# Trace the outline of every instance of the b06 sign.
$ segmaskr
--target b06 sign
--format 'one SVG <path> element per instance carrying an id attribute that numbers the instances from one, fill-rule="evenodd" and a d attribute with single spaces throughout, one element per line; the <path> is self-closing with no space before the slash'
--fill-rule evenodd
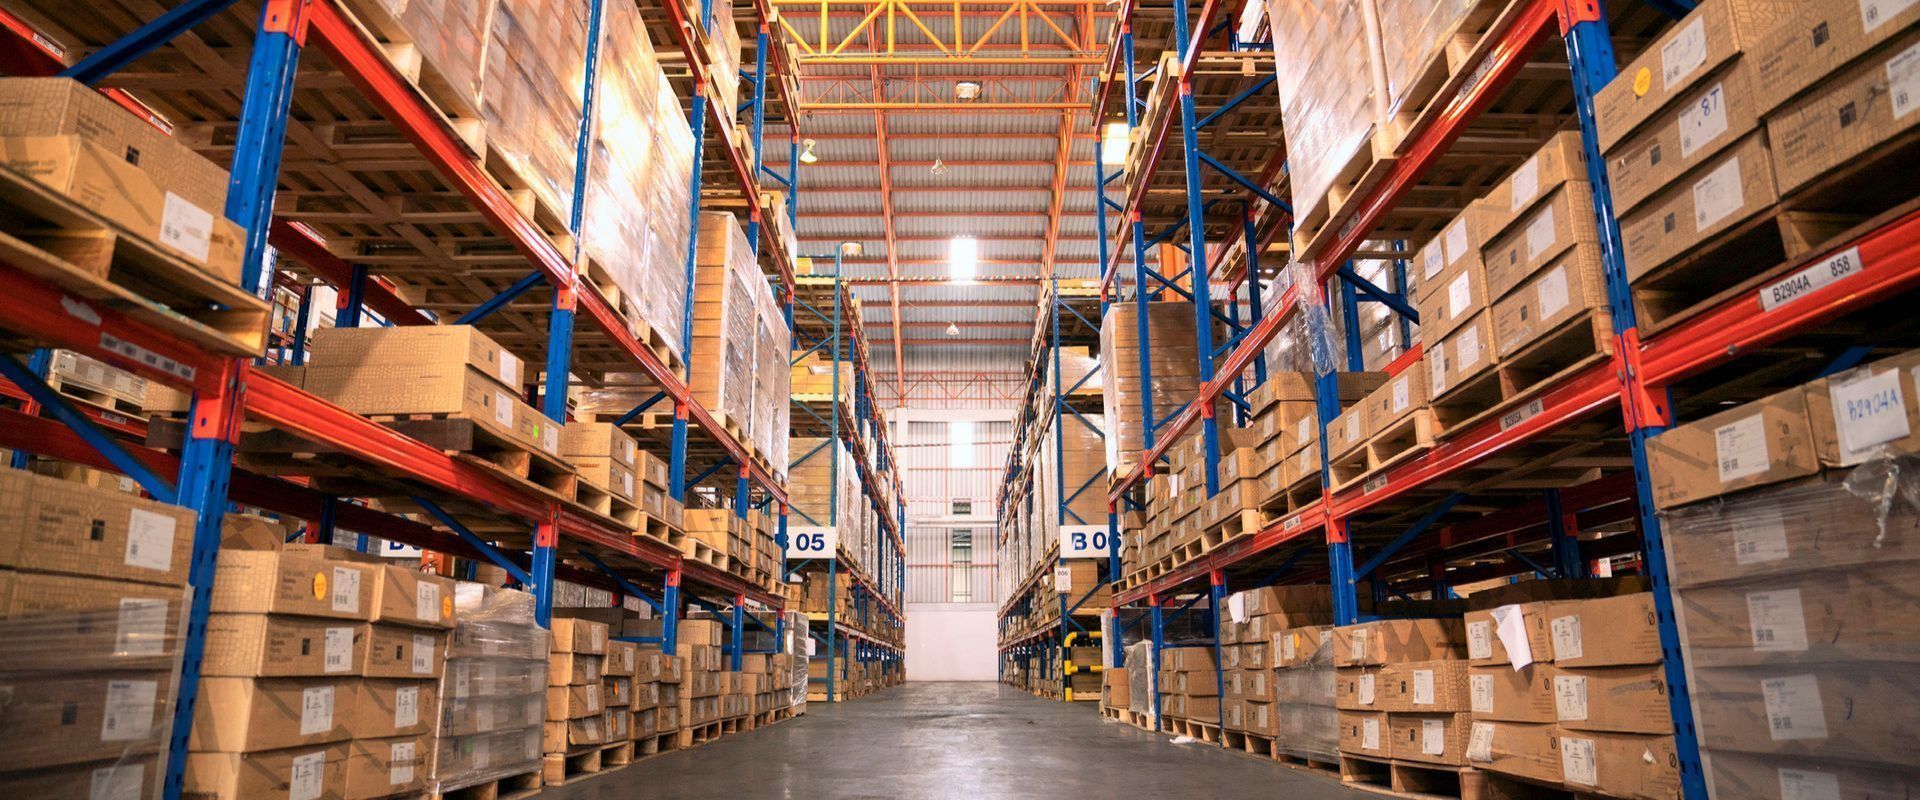
<path id="1" fill-rule="evenodd" d="M 1109 557 L 1110 542 L 1115 552 L 1122 547 L 1122 541 L 1113 535 L 1105 525 L 1067 525 L 1060 528 L 1059 554 L 1061 559 L 1103 559 Z"/>
<path id="2" fill-rule="evenodd" d="M 789 526 L 785 555 L 788 560 L 832 558 L 837 551 L 837 529 L 826 526 Z"/>

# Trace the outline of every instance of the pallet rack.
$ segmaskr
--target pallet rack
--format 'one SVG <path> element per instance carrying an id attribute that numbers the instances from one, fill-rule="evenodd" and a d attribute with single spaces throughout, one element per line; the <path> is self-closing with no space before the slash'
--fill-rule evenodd
<path id="1" fill-rule="evenodd" d="M 853 663 L 878 663 L 885 675 L 904 675 L 904 641 L 875 631 L 876 616 L 887 620 L 892 630 L 903 630 L 904 540 L 899 521 L 904 519 L 903 493 L 891 439 L 873 394 L 867 334 L 836 257 L 801 257 L 802 273 L 796 280 L 794 299 L 788 309 L 795 336 L 793 366 L 819 354 L 833 372 L 829 393 L 794 393 L 793 434 L 822 439 L 821 445 L 791 458 L 794 469 L 816 458 L 827 460 L 828 519 L 813 519 L 796 507 L 799 524 L 790 528 L 786 578 L 805 574 L 824 578 L 828 587 L 828 610 L 809 612 L 814 638 L 825 646 L 828 659 L 846 659 L 846 670 L 833 669 L 831 660 L 824 676 L 809 679 L 823 686 L 827 703 L 840 701 Z M 880 521 L 883 534 L 873 543 L 858 543 L 852 552 L 840 538 L 839 460 L 833 450 L 837 442 L 853 457 L 863 500 Z M 838 578 L 843 571 L 851 576 L 851 619 L 841 619 Z M 852 385 L 842 385 L 842 364 L 850 366 Z M 834 265 L 831 274 L 815 271 L 829 261 Z"/>
<path id="2" fill-rule="evenodd" d="M 663 651 L 675 649 L 675 622 L 685 602 L 707 607 L 728 623 L 732 670 L 741 669 L 748 603 L 782 610 L 785 600 L 715 566 L 683 558 L 677 549 L 326 402 L 253 368 L 257 348 L 185 319 L 146 312 L 138 303 L 82 300 L 74 279 L 0 263 L 0 284 L 13 300 L 0 309 L 0 324 L 16 343 L 68 348 L 193 394 L 186 438 L 176 455 L 130 443 L 113 434 L 139 434 L 137 427 L 78 409 L 47 387 L 40 373 L 10 357 L 0 360 L 13 397 L 31 398 L 20 411 L 0 410 L 0 445 L 125 473 L 156 498 L 198 511 L 189 581 L 193 589 L 166 774 L 165 796 L 179 797 L 223 512 L 230 501 L 316 522 L 317 539 L 328 542 L 337 527 L 501 567 L 535 596 L 539 621 L 548 624 L 556 578 L 604 587 L 649 603 L 664 617 Z M 274 209 L 274 191 L 299 168 L 282 156 L 310 141 L 314 95 L 320 94 L 398 143 L 386 151 L 457 204 L 469 236 L 490 237 L 527 275 L 480 287 L 446 303 L 467 313 L 462 319 L 525 332 L 507 344 L 538 345 L 547 355 L 541 410 L 557 421 L 565 420 L 568 375 L 593 376 L 614 369 L 645 374 L 659 392 L 628 418 L 663 400 L 672 402 L 671 494 L 686 498 L 690 462 L 704 455 L 735 464 L 736 511 L 778 504 L 784 538 L 785 487 L 692 397 L 681 371 L 634 332 L 540 221 L 516 206 L 433 102 L 403 76 L 340 0 L 268 0 L 262 5 L 198 0 L 149 20 L 133 9 L 114 6 L 86 19 L 61 19 L 71 43 L 91 53 L 71 65 L 62 46 L 10 11 L 0 8 L 0 72 L 13 75 L 64 75 L 91 84 L 110 83 L 131 65 L 154 68 L 135 79 L 163 107 L 184 92 L 209 102 L 177 103 L 172 124 L 232 131 L 228 217 L 248 231 L 244 263 L 265 267 L 244 276 L 244 289 L 257 293 L 274 281 L 269 249 L 348 297 L 340 325 L 359 323 L 364 308 L 392 324 L 432 324 L 445 309 L 423 312 L 378 277 L 378 259 L 342 258 L 329 251 L 318 226 Z M 726 164 L 727 181 L 702 189 L 700 164 L 694 165 L 691 217 L 704 200 L 745 204 L 763 261 L 772 264 L 784 301 L 792 300 L 792 256 L 778 247 L 760 248 L 761 175 L 792 190 L 797 176 L 764 169 L 756 159 L 769 110 L 792 120 L 792 77 L 772 82 L 770 70 L 788 64 L 765 2 L 755 4 L 756 71 L 747 76 L 753 99 L 740 109 L 707 109 L 702 89 L 693 91 L 691 126 L 702 149 Z M 355 505 L 295 482 L 232 467 L 243 428 L 294 436 L 394 481 L 439 527 Z M 710 83 L 699 26 L 688 25 L 675 4 L 665 8 L 696 88 Z M 148 54 L 219 49 L 252 53 L 247 68 L 199 71 L 194 58 L 147 60 Z M 583 118 L 590 120 L 602 1 L 592 3 Z M 168 131 L 172 126 L 127 92 L 107 87 L 105 94 Z M 730 122 L 750 105 L 752 132 L 742 137 Z M 297 333 L 280 347 L 303 351 Z M 723 133 L 704 136 L 709 116 Z M 579 229 L 578 203 L 565 230 Z"/>
<path id="3" fill-rule="evenodd" d="M 996 504 L 996 517 L 1002 521 L 996 535 L 997 563 L 1016 564 L 1024 560 L 1012 552 L 1012 511 L 1024 509 L 1023 519 L 1036 514 L 1053 516 L 1050 530 L 1093 537 L 1092 551 L 1105 551 L 1101 585 L 1115 581 L 1119 575 L 1119 543 L 1107 535 L 1108 519 L 1083 519 L 1069 507 L 1077 498 L 1097 496 L 1107 477 L 1104 469 L 1083 481 L 1069 480 L 1063 458 L 1054 458 L 1050 464 L 1041 463 L 1041 450 L 1050 447 L 1055 454 L 1064 451 L 1064 426 L 1083 425 L 1104 439 L 1102 428 L 1089 420 L 1103 414 L 1098 388 L 1090 388 L 1099 375 L 1092 371 L 1068 383 L 1060 352 L 1065 346 L 1098 349 L 1100 300 L 1097 282 L 1055 279 L 1043 286 L 1042 305 L 1036 316 L 1025 375 L 1025 391 L 1012 425 L 1012 440 Z M 1064 669 L 1074 640 L 1101 636 L 1099 617 L 1104 608 L 1087 604 L 1100 586 L 1083 592 L 1070 589 L 1049 606 L 1037 597 L 1060 565 L 1060 543 L 1034 541 L 1044 551 L 1019 578 L 998 609 L 1001 678 L 1008 660 L 1040 655 L 1049 668 Z M 1051 487 L 1049 508 L 1038 492 L 1042 482 Z M 1064 687 L 1059 698 L 1072 699 Z"/>
<path id="4" fill-rule="evenodd" d="M 1394 582 L 1442 591 L 1452 584 L 1522 572 L 1579 578 L 1597 557 L 1639 554 L 1639 568 L 1652 578 L 1684 797 L 1706 796 L 1658 519 L 1652 509 L 1645 444 L 1685 414 L 1745 393 L 1764 394 L 1766 381 L 1792 381 L 1792 371 L 1841 368 L 1858 360 L 1867 348 L 1851 347 L 1829 364 L 1769 349 L 1851 315 L 1873 314 L 1876 305 L 1920 288 L 1920 214 L 1910 202 L 1724 293 L 1676 323 L 1642 331 L 1627 282 L 1606 172 L 1596 142 L 1592 97 L 1616 75 L 1613 34 L 1639 35 L 1659 24 L 1654 12 L 1677 19 L 1693 6 L 1681 0 L 1602 4 L 1589 0 L 1513 0 L 1498 14 L 1436 102 L 1409 127 L 1390 164 L 1318 229 L 1309 269 L 1284 289 L 1275 313 L 1262 315 L 1256 298 L 1253 320 L 1220 350 L 1210 352 L 1208 281 L 1196 279 L 1191 297 L 1202 334 L 1201 368 L 1208 377 L 1193 400 L 1163 419 L 1148 403 L 1149 440 L 1139 467 L 1113 481 L 1109 506 L 1120 509 L 1182 434 L 1195 429 L 1205 439 L 1208 494 L 1217 487 L 1216 399 L 1234 400 L 1249 368 L 1260 383 L 1263 350 L 1290 324 L 1324 340 L 1326 315 L 1312 313 L 1328 280 L 1417 321 L 1402 295 L 1359 281 L 1350 268 L 1366 240 L 1420 238 L 1433 230 L 1433 188 L 1422 180 L 1437 173 L 1511 90 L 1554 91 L 1550 114 L 1572 108 L 1586 152 L 1614 332 L 1610 355 L 1502 403 L 1431 448 L 1366 480 L 1283 513 L 1264 526 L 1165 574 L 1120 588 L 1115 604 L 1148 606 L 1123 627 L 1147 624 L 1156 672 L 1166 622 L 1204 599 L 1214 611 L 1214 634 L 1230 580 L 1242 589 L 1290 581 L 1331 582 L 1336 624 L 1359 622 L 1358 581 L 1368 580 L 1377 597 L 1397 591 Z M 1290 217 L 1287 205 L 1244 185 L 1250 206 L 1268 205 L 1249 219 L 1237 265 L 1206 258 L 1207 204 L 1195 133 L 1224 112 L 1196 116 L 1194 89 L 1183 80 L 1177 98 L 1186 162 L 1184 214 L 1157 219 L 1142 198 L 1156 179 L 1135 174 L 1126 204 L 1103 202 L 1100 211 L 1119 211 L 1133 238 L 1136 298 L 1142 303 L 1171 283 L 1145 266 L 1146 224 L 1186 226 L 1191 259 L 1230 283 L 1264 273 L 1257 260 L 1287 240 L 1285 224 L 1260 230 L 1265 214 Z M 1166 24 L 1164 9 L 1128 1 L 1118 10 L 1118 32 L 1096 110 L 1113 116 L 1115 104 L 1152 153 L 1162 148 L 1171 120 L 1143 129 L 1134 68 L 1136 32 Z M 1173 0 L 1174 63 L 1185 76 L 1239 2 L 1207 0 L 1196 14 L 1185 0 Z M 1806 267 L 1849 256 L 1867 267 L 1783 306 L 1763 306 L 1755 291 Z M 1615 471 L 1577 485 L 1546 467 L 1571 461 L 1594 439 L 1610 440 L 1626 452 Z M 1320 434 L 1339 412 L 1333 372 L 1320 368 Z M 1498 569 L 1448 572 L 1445 561 L 1503 553 L 1512 561 Z M 1114 287 L 1121 247 L 1104 254 L 1103 287 Z M 1758 379 L 1727 380 L 1753 371 L 1757 356 L 1783 361 Z M 1417 346 L 1386 369 L 1395 374 L 1419 358 Z M 1506 507 L 1467 506 L 1503 491 Z M 1447 187 L 1454 197 L 1477 195 L 1481 185 Z M 1625 429 L 1613 427 L 1602 412 L 1618 409 Z M 1596 531 L 1626 534 L 1579 539 Z M 1531 468 L 1534 481 L 1512 480 Z"/>

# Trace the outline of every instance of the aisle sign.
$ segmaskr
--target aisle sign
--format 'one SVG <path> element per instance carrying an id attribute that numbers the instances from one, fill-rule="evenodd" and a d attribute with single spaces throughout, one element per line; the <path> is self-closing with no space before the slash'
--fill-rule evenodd
<path id="1" fill-rule="evenodd" d="M 1104 559 L 1109 557 L 1110 533 L 1106 525 L 1063 525 L 1060 529 L 1059 551 L 1061 559 Z M 1115 537 L 1112 542 L 1116 551 L 1123 548 L 1123 540 Z"/>
<path id="2" fill-rule="evenodd" d="M 785 551 L 786 558 L 790 560 L 828 558 L 832 558 L 837 551 L 837 529 L 829 526 L 790 526 L 788 530 L 788 539 Z"/>

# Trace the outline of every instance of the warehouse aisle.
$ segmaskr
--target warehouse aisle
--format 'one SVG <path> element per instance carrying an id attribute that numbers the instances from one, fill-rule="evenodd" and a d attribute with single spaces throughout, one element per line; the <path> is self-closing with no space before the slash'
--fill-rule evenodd
<path id="1" fill-rule="evenodd" d="M 732 798 L 974 800 L 1009 798 L 1176 797 L 1240 799 L 1330 800 L 1373 796 L 1277 765 L 1194 745 L 1169 745 L 1168 738 L 1101 721 L 1092 705 L 1047 701 L 992 683 L 909 683 L 853 703 L 809 705 L 808 714 L 796 720 L 684 752 L 670 753 L 604 776 L 549 790 L 541 797 L 553 800 L 632 800 Z"/>

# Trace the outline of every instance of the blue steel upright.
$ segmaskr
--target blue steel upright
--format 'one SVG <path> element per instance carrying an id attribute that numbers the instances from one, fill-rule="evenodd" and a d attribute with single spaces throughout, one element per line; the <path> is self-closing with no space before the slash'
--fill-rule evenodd
<path id="1" fill-rule="evenodd" d="M 1200 382 L 1209 383 L 1214 379 L 1213 362 L 1212 313 L 1210 295 L 1210 268 L 1206 256 L 1201 155 L 1197 138 L 1198 130 L 1190 76 L 1184 69 L 1178 85 L 1185 170 L 1187 216 L 1192 301 L 1196 320 L 1196 344 Z M 1211 499 L 1218 491 L 1219 437 L 1217 423 L 1210 403 L 1201 407 L 1204 472 L 1207 496 Z M 1189 0 L 1174 0 L 1174 18 L 1179 56 L 1185 61 L 1193 44 L 1190 38 Z M 1142 387 L 1150 386 L 1143 374 Z M 1147 349 L 1143 335 L 1142 352 Z"/>

